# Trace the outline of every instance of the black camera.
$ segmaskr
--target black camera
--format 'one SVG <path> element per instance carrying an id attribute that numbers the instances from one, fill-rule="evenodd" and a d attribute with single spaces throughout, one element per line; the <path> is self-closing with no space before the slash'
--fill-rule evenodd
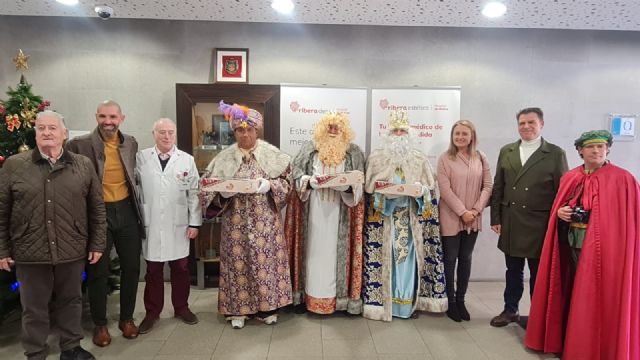
<path id="1" fill-rule="evenodd" d="M 571 218 L 572 222 L 580 223 L 584 223 L 584 224 L 588 223 L 589 217 L 589 211 L 584 209 L 580 206 L 576 206 L 571 214 Z"/>

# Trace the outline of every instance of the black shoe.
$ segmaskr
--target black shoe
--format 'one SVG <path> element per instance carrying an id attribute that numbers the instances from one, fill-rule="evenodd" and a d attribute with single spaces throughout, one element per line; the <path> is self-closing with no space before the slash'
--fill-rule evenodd
<path id="1" fill-rule="evenodd" d="M 456 303 L 459 315 L 461 319 L 466 321 L 470 321 L 470 315 L 465 305 L 465 302 L 463 301 L 457 301 Z"/>
<path id="2" fill-rule="evenodd" d="M 158 318 L 145 316 L 145 317 L 138 327 L 139 334 L 144 334 L 149 333 L 154 326 L 155 324 L 158 320 Z"/>
<path id="3" fill-rule="evenodd" d="M 294 305 L 293 308 L 293 312 L 296 314 L 305 314 L 307 311 L 306 306 L 303 302 L 302 304 Z"/>
<path id="4" fill-rule="evenodd" d="M 178 314 L 175 314 L 175 318 L 176 317 L 180 319 L 185 323 L 189 325 L 193 325 L 198 323 L 199 321 L 196 315 L 193 313 L 188 309 L 187 309 L 182 312 Z"/>
<path id="5" fill-rule="evenodd" d="M 60 355 L 60 360 L 95 360 L 95 357 L 89 352 L 85 350 L 80 346 L 77 346 L 68 350 L 62 351 Z"/>
<path id="6" fill-rule="evenodd" d="M 446 313 L 449 318 L 456 322 L 461 322 L 462 320 L 459 313 L 456 303 L 449 303 L 448 309 Z"/>

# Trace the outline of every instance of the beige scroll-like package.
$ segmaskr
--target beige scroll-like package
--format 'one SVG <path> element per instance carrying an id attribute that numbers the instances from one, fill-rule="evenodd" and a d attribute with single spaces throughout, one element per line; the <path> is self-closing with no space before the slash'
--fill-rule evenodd
<path id="1" fill-rule="evenodd" d="M 348 172 L 332 175 L 322 175 L 316 176 L 318 183 L 318 188 L 328 188 L 340 186 L 351 185 L 364 184 L 364 174 L 360 171 L 354 170 Z"/>
<path id="2" fill-rule="evenodd" d="M 389 182 L 381 181 L 377 181 L 375 184 L 375 192 L 383 194 L 394 195 L 398 195 L 416 197 L 420 196 L 422 193 L 422 186 L 418 184 L 394 184 Z"/>
<path id="3" fill-rule="evenodd" d="M 258 190 L 259 182 L 257 179 L 228 179 L 228 180 L 213 178 L 206 178 L 202 180 L 201 191 L 208 192 L 223 192 L 246 193 L 254 193 Z"/>

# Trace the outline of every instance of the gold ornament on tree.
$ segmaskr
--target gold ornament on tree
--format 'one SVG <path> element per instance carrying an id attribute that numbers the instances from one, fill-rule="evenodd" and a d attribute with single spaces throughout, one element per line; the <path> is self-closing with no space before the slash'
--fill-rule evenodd
<path id="1" fill-rule="evenodd" d="M 28 70 L 28 61 L 30 56 L 25 54 L 24 53 L 22 49 L 19 49 L 18 53 L 13 59 L 14 64 L 15 62 L 16 69 L 17 71 L 21 71 Z"/>
<path id="2" fill-rule="evenodd" d="M 31 128 L 36 116 L 36 112 L 30 105 L 30 101 L 28 98 L 24 98 L 22 102 L 22 106 L 23 110 L 20 113 L 24 120 L 24 126 L 28 128 Z"/>
<path id="3" fill-rule="evenodd" d="M 25 144 L 23 144 L 19 146 L 17 150 L 18 150 L 19 153 L 22 153 L 30 150 L 29 146 Z"/>
<path id="4" fill-rule="evenodd" d="M 8 131 L 12 132 L 17 129 L 20 129 L 22 123 L 21 122 L 17 114 L 12 114 L 14 115 L 7 115 L 5 118 L 6 126 Z"/>

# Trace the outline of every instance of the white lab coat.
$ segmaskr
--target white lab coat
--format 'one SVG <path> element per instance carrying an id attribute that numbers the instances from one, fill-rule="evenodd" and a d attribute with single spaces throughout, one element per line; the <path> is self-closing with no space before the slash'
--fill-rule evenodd
<path id="1" fill-rule="evenodd" d="M 198 196 L 199 190 L 199 174 L 192 156 L 176 148 L 163 172 L 158 155 L 158 151 L 155 146 L 138 152 L 136 159 L 136 177 L 142 206 L 146 237 L 142 245 L 143 256 L 146 260 L 162 262 L 180 259 L 188 256 L 190 240 L 186 236 L 188 226 L 200 226 L 202 222 L 202 212 Z"/>

